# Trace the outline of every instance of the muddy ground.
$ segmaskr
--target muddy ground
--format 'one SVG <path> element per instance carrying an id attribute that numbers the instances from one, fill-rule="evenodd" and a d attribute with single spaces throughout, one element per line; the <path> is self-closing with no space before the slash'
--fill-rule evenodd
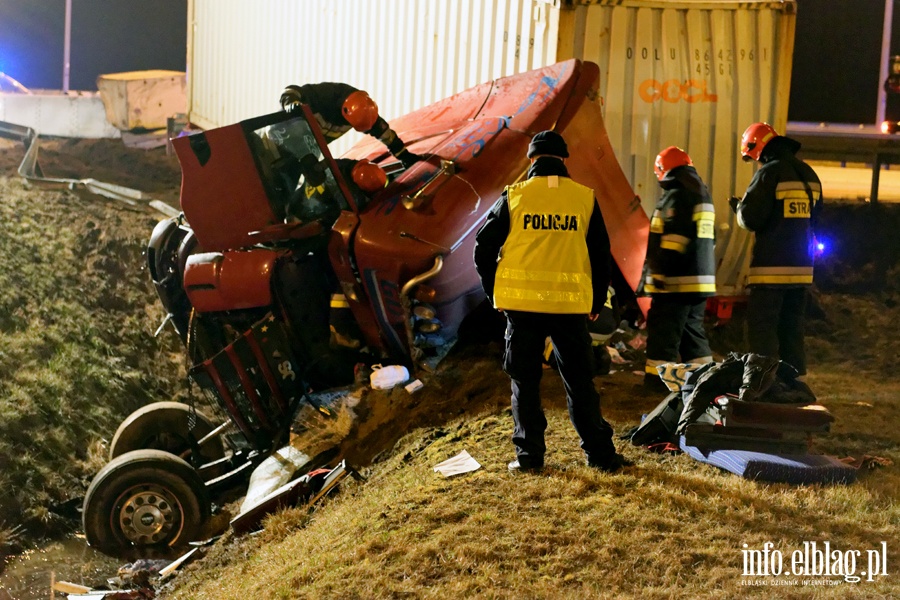
<path id="1" fill-rule="evenodd" d="M 897 265 L 900 254 L 900 205 L 840 204 L 827 202 L 819 237 L 828 240 L 829 250 L 816 269 L 817 286 L 808 324 L 808 343 L 811 369 L 828 369 L 845 374 L 848 379 L 861 370 L 889 378 L 896 370 L 894 363 L 900 347 L 896 333 L 900 307 L 900 269 Z M 440 424 L 467 412 L 508 402 L 508 381 L 499 368 L 501 323 L 483 311 L 479 325 L 463 329 L 460 342 L 434 374 L 421 374 L 427 387 L 413 396 L 398 388 L 389 393 L 365 394 L 357 410 L 365 418 L 343 450 L 358 465 L 374 460 L 408 430 L 416 426 Z M 176 207 L 181 173 L 175 157 L 167 155 L 164 148 L 145 150 L 125 147 L 120 140 L 41 140 L 40 163 L 47 177 L 92 178 L 137 189 Z M 65 196 L 38 185 L 18 185 L 16 171 L 24 151 L 22 144 L 0 139 L 0 175 L 11 179 L 6 193 L 19 195 L 26 203 L 52 210 L 73 211 L 70 218 L 91 221 L 103 234 L 97 237 L 133 240 L 147 239 L 155 221 L 164 217 L 144 202 L 130 205 L 75 190 L 80 201 L 65 206 Z M 614 365 L 615 374 L 597 379 L 608 419 L 618 423 L 634 423 L 657 401 L 641 391 L 638 363 Z M 721 356 L 730 351 L 744 351 L 742 309 L 739 305 L 729 323 L 709 325 L 716 352 Z M 149 285 L 131 299 L 134 311 L 154 315 L 160 309 Z M 564 403 L 559 382 L 551 373 L 543 384 L 549 403 Z M 122 414 L 107 416 L 109 435 L 132 408 L 121 407 Z M 113 261 L 109 261 L 109 284 L 126 276 Z M 172 368 L 170 389 L 177 389 L 183 370 Z M 80 206 L 90 206 L 89 215 L 76 214 Z M 84 493 L 84 489 L 69 489 L 72 499 Z M 147 278 L 145 273 L 129 273 L 126 277 Z M 83 458 L 88 448 L 72 449 Z M 10 523 L 8 515 L 0 515 L 0 522 Z M 104 293 L 99 288 L 85 293 Z"/>

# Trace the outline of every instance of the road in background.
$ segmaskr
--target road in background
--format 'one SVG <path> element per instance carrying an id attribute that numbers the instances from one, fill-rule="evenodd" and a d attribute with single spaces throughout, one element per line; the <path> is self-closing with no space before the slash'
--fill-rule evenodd
<path id="1" fill-rule="evenodd" d="M 825 200 L 835 200 L 839 199 L 848 200 L 869 201 L 872 176 L 872 169 L 870 165 L 852 164 L 841 167 L 840 163 L 830 162 L 809 161 L 821 180 Z M 900 201 L 900 166 L 894 164 L 893 168 L 882 167 L 879 184 L 878 201 L 895 203 Z"/>

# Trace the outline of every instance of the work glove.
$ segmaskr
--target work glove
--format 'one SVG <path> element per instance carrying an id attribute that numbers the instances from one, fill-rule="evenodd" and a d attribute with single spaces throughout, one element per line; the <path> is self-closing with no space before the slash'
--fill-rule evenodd
<path id="1" fill-rule="evenodd" d="M 290 85 L 285 88 L 280 97 L 280 105 L 284 111 L 289 112 L 296 106 L 303 101 L 302 95 L 299 87 L 295 85 Z"/>
<path id="2" fill-rule="evenodd" d="M 320 161 L 312 154 L 307 154 L 298 161 L 300 173 L 304 176 L 305 184 L 315 188 L 326 183 L 325 166 L 324 161 Z"/>
<path id="3" fill-rule="evenodd" d="M 732 211 L 736 213 L 738 205 L 741 199 L 737 197 L 733 196 L 729 199 L 729 205 Z"/>
<path id="4" fill-rule="evenodd" d="M 405 150 L 397 156 L 404 168 L 409 168 L 417 162 L 424 160 L 422 156 L 412 153 L 407 150 Z"/>

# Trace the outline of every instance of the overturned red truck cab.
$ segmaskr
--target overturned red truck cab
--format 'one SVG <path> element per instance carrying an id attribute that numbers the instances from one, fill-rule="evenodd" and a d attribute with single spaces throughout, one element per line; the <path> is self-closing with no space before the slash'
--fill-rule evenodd
<path id="1" fill-rule="evenodd" d="M 486 83 L 394 120 L 389 124 L 421 160 L 404 167 L 375 139 L 366 139 L 335 160 L 308 105 L 172 140 L 184 173 L 181 192 L 182 216 L 161 222 L 153 232 L 148 250 L 150 272 L 160 298 L 190 357 L 190 375 L 243 437 L 244 448 L 197 452 L 197 439 L 210 436 L 211 426 L 195 433 L 182 426 L 197 480 L 183 487 L 157 481 L 152 493 L 169 498 L 169 513 L 176 505 L 181 515 L 143 510 L 149 493 L 123 474 L 133 470 L 125 456 L 154 446 L 150 437 L 111 450 L 111 462 L 92 484 L 85 502 L 85 530 L 90 543 L 105 548 L 183 543 L 198 533 L 187 507 L 208 504 L 209 485 L 222 473 L 202 463 L 248 452 L 262 455 L 283 443 L 296 409 L 313 391 L 352 382 L 355 363 L 392 361 L 414 369 L 434 366 L 452 346 L 463 319 L 485 299 L 472 259 L 475 233 L 504 187 L 524 177 L 528 164 L 525 152 L 533 134 L 550 128 L 565 136 L 571 155 L 566 164 L 574 179 L 594 189 L 605 219 L 620 280 L 634 291 L 640 279 L 649 221 L 617 161 L 605 131 L 597 91 L 599 68 L 591 63 L 573 60 Z M 384 187 L 359 185 L 351 173 L 361 161 L 383 171 Z M 187 490 L 198 498 L 178 498 Z M 140 437 L 127 431 L 123 439 Z"/>

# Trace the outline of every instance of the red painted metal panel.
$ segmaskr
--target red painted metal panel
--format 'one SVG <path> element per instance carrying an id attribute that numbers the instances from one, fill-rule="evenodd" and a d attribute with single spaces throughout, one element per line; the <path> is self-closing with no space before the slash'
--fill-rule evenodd
<path id="1" fill-rule="evenodd" d="M 247 251 L 211 252 L 193 255 L 188 258 L 183 281 L 184 288 L 194 309 L 201 313 L 252 308 L 267 306 L 272 303 L 271 280 L 275 264 L 281 253 L 274 250 L 257 248 Z"/>
<path id="2" fill-rule="evenodd" d="M 232 343 L 223 350 L 233 365 L 238 378 L 241 383 L 241 387 L 254 413 L 264 428 L 268 429 L 273 434 L 275 429 L 268 415 L 254 386 L 247 373 L 247 368 L 251 365 L 244 365 L 237 353 Z"/>
<path id="3" fill-rule="evenodd" d="M 413 152 L 429 154 L 429 161 L 417 164 L 403 173 L 361 213 L 354 240 L 354 253 L 370 299 L 371 307 L 381 328 L 383 348 L 408 353 L 400 288 L 411 278 L 431 268 L 436 255 L 444 256 L 444 269 L 427 284 L 438 291 L 437 315 L 453 333 L 465 311 L 484 297 L 472 261 L 472 241 L 481 221 L 506 186 L 522 177 L 527 168 L 526 149 L 534 132 L 553 127 L 569 98 L 583 64 L 574 60 L 481 85 L 401 118 L 391 123 L 404 140 L 418 140 L 410 144 Z M 428 192 L 416 208 L 407 208 L 402 201 L 423 188 Z M 345 157 L 372 157 L 369 142 L 355 146 Z M 442 159 L 455 163 L 455 175 L 441 174 L 438 165 Z"/>
<path id="4" fill-rule="evenodd" d="M 202 133 L 173 139 L 173 145 L 182 168 L 181 207 L 203 248 L 208 251 L 223 250 L 253 245 L 249 233 L 282 221 L 272 208 L 241 124 L 235 124 Z"/>

